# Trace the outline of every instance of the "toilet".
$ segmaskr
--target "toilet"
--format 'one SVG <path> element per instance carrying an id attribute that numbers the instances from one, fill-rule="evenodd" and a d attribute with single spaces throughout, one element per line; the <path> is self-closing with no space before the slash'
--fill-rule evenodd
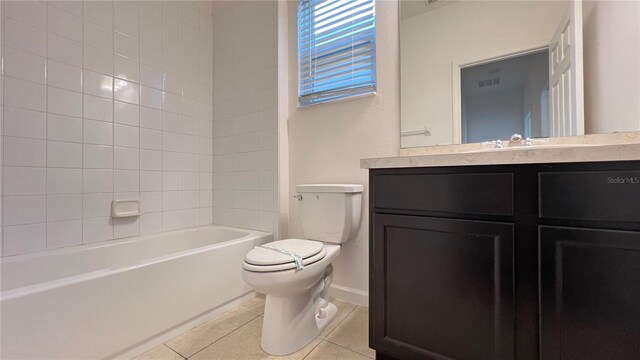
<path id="1" fill-rule="evenodd" d="M 363 186 L 356 184 L 308 184 L 296 186 L 300 217 L 305 239 L 288 239 L 271 242 L 254 248 L 247 253 L 242 265 L 242 278 L 256 291 L 266 295 L 261 343 L 261 347 L 265 352 L 275 355 L 286 355 L 301 349 L 319 335 L 331 322 L 337 314 L 337 307 L 329 302 L 328 293 L 333 271 L 332 262 L 340 253 L 341 244 L 351 239 L 358 230 L 361 218 L 361 207 Z"/>

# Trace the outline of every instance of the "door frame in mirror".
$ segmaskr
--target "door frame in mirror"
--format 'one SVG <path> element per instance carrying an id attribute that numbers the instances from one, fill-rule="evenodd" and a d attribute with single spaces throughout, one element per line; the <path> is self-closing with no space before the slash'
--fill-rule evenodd
<path id="1" fill-rule="evenodd" d="M 463 132 L 462 121 L 461 70 L 469 67 L 476 66 L 498 61 L 507 60 L 513 58 L 534 54 L 540 52 L 549 50 L 549 44 L 535 47 L 489 58 L 461 62 L 455 61 L 451 61 L 452 97 L 452 113 L 453 117 L 452 122 L 453 144 L 462 144 L 462 130 Z"/>

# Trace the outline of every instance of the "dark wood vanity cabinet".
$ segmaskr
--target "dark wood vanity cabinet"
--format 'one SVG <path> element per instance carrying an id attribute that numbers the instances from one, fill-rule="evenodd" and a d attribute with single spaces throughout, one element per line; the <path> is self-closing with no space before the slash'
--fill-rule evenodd
<path id="1" fill-rule="evenodd" d="M 599 163 L 390 169 L 370 170 L 370 345 L 382 359 L 640 359 L 640 181 L 640 162 Z"/>

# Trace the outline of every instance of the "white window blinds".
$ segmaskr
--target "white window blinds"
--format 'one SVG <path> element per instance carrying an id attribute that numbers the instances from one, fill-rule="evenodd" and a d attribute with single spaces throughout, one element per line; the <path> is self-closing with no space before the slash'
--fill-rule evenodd
<path id="1" fill-rule="evenodd" d="M 298 49 L 299 71 L 299 105 L 304 106 L 376 92 L 376 73 L 375 42 L 376 38 L 375 17 L 375 0 L 300 0 L 298 14 Z"/>

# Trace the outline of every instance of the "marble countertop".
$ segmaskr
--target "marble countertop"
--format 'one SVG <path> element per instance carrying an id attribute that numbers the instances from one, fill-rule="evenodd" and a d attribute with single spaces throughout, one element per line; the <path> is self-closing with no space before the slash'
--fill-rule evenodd
<path id="1" fill-rule="evenodd" d="M 426 147 L 422 148 L 402 149 L 400 156 L 394 157 L 370 158 L 361 160 L 361 169 L 451 166 L 498 165 L 509 164 L 552 163 L 577 162 L 622 161 L 640 160 L 640 131 L 623 133 L 556 138 L 545 140 L 531 147 L 513 146 L 500 149 L 492 149 L 491 146 L 476 144 L 452 145 Z"/>

